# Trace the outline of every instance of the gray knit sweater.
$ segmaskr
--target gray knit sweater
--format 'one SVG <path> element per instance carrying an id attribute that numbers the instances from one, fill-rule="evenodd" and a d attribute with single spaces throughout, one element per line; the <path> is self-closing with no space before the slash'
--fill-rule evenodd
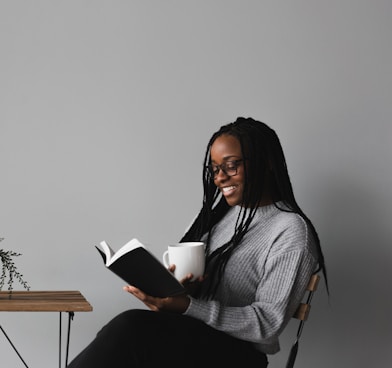
<path id="1" fill-rule="evenodd" d="M 191 298 L 191 303 L 184 314 L 194 317 L 219 330 L 240 339 L 254 343 L 257 349 L 267 354 L 274 354 L 280 350 L 278 338 L 304 295 L 307 283 L 317 264 L 314 240 L 306 223 L 299 215 L 279 210 L 273 204 L 259 208 L 251 225 L 241 244 L 233 253 L 228 262 L 216 296 L 213 300 L 209 301 Z M 211 241 L 211 251 L 225 243 L 232 237 L 240 207 L 235 205 L 216 226 Z"/>

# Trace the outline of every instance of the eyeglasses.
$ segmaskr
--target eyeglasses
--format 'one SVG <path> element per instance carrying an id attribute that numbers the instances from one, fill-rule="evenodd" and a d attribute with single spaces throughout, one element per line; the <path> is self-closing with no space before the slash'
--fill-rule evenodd
<path id="1" fill-rule="evenodd" d="M 241 162 L 245 160 L 241 159 L 238 159 L 240 160 L 227 161 L 220 165 L 212 164 L 213 165 L 208 165 L 207 168 L 212 176 L 215 178 L 218 176 L 220 169 L 226 175 L 230 177 L 233 176 L 237 175 L 237 170 Z"/>

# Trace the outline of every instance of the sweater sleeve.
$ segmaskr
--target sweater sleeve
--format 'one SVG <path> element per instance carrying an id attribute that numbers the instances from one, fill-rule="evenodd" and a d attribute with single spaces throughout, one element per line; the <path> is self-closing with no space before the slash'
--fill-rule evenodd
<path id="1" fill-rule="evenodd" d="M 212 327 L 240 339 L 257 344 L 261 350 L 267 353 L 275 353 L 279 348 L 278 337 L 290 319 L 302 298 L 305 292 L 308 281 L 316 266 L 316 261 L 312 253 L 307 245 L 297 246 L 299 239 L 293 239 L 292 234 L 288 237 L 282 234 L 263 265 L 262 278 L 256 282 L 257 287 L 251 301 L 243 306 L 233 306 L 228 303 L 223 304 L 217 300 L 203 300 L 191 298 L 191 302 L 185 314 L 203 321 Z M 232 276 L 240 283 L 248 280 L 241 280 L 241 270 L 238 270 L 237 274 Z"/>

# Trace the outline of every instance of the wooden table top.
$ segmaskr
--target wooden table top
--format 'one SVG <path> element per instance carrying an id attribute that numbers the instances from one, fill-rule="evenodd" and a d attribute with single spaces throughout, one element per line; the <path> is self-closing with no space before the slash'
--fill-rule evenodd
<path id="1" fill-rule="evenodd" d="M 92 306 L 79 291 L 11 291 L 0 291 L 0 311 L 31 311 L 70 312 L 83 312 L 92 311 Z"/>

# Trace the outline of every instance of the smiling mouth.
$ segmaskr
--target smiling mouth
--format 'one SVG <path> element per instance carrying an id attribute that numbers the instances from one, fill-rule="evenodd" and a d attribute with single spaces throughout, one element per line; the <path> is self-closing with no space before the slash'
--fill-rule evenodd
<path id="1" fill-rule="evenodd" d="M 222 187 L 221 190 L 223 194 L 228 194 L 235 190 L 236 188 L 236 186 L 229 186 L 225 187 Z"/>

